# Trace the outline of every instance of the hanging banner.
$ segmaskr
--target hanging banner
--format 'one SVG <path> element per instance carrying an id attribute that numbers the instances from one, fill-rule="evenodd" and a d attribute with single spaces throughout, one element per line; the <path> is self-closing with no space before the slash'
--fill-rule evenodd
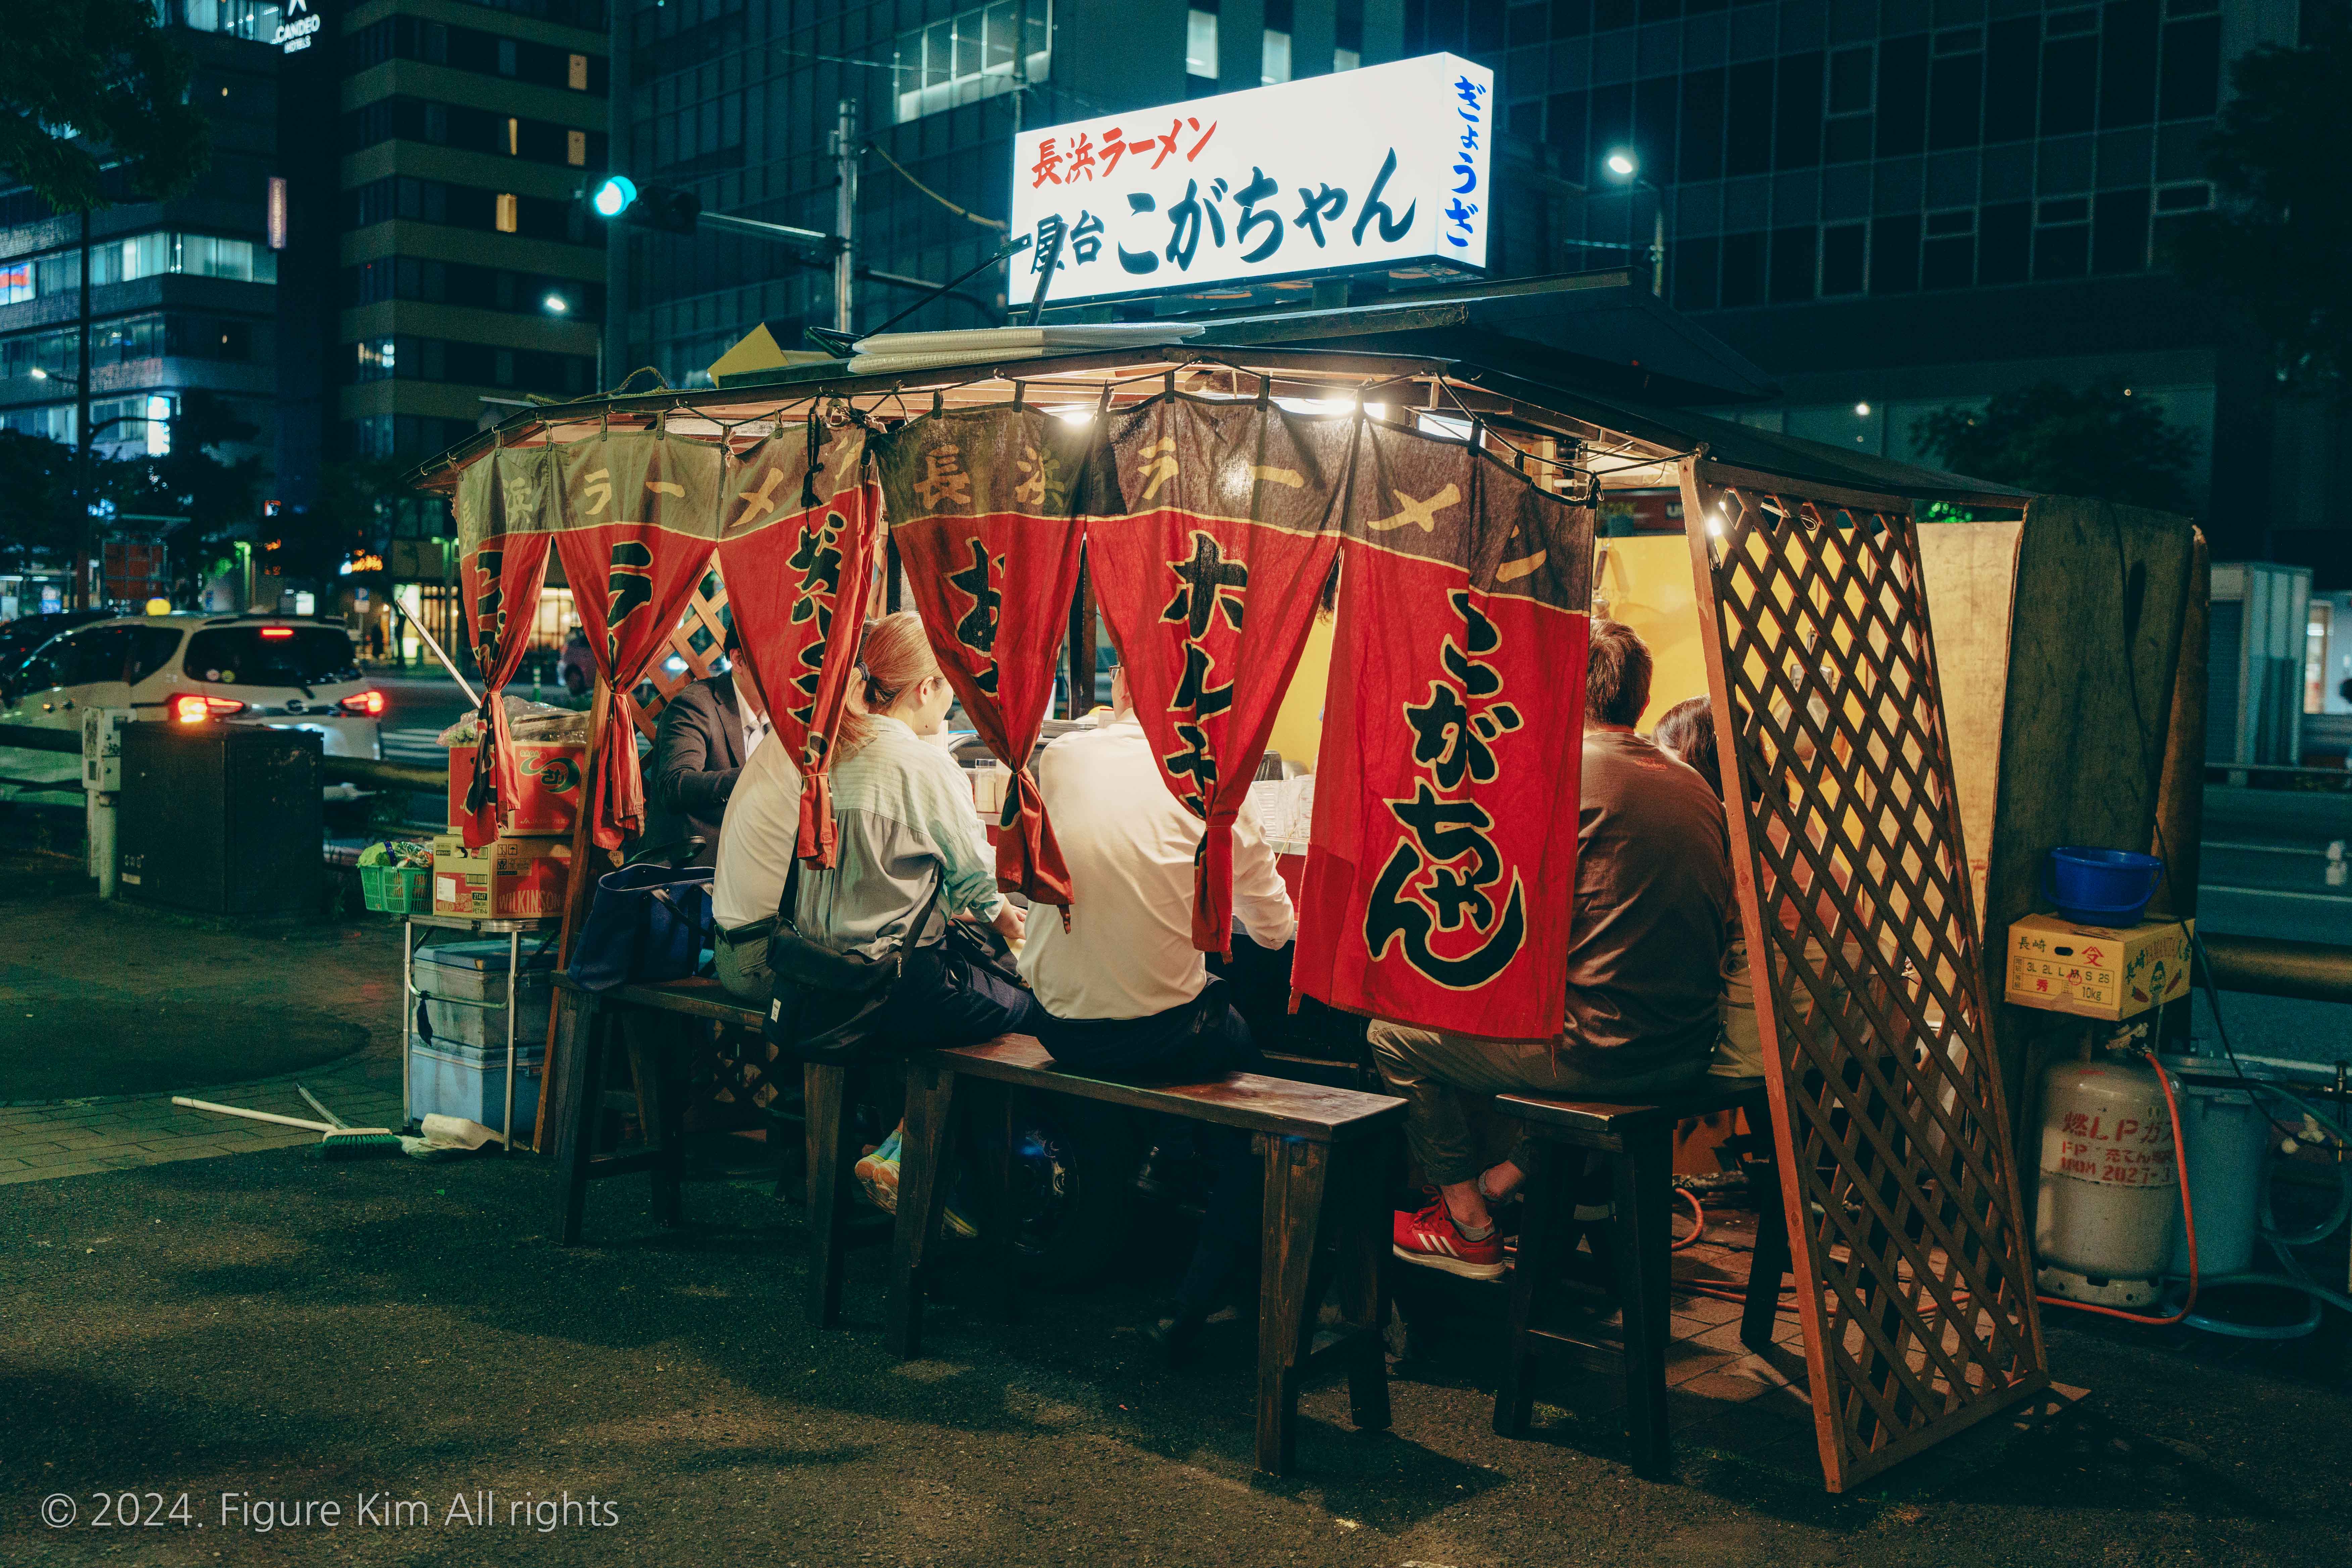
<path id="1" fill-rule="evenodd" d="M 772 743 L 783 744 L 803 777 L 796 856 L 817 867 L 835 865 L 836 839 L 829 786 L 829 763 L 851 672 L 855 669 L 867 589 L 879 552 L 878 493 L 866 476 L 865 431 L 853 427 L 835 432 L 813 422 L 785 425 L 728 466 L 728 497 L 717 553 L 740 646 L 735 663 L 751 684 L 774 729 Z M 836 616 L 845 618 L 845 635 L 834 636 Z"/>
<path id="2" fill-rule="evenodd" d="M 1056 654 L 1065 640 L 1087 519 L 1118 511 L 1118 484 L 1096 419 L 1073 421 L 1016 405 L 932 413 L 872 442 L 886 512 L 931 649 L 982 738 L 1014 774 L 1000 822 L 998 886 L 1066 909 L 1070 896 L 1069 878 L 1027 763 L 1054 694 Z"/>
<path id="3" fill-rule="evenodd" d="M 652 431 L 612 431 L 555 449 L 565 503 L 564 525 L 555 543 L 597 671 L 611 689 L 612 708 L 593 757 L 592 832 L 596 846 L 612 850 L 643 826 L 644 801 L 633 690 L 677 624 L 708 563 L 716 540 L 721 450 L 713 443 Z"/>
<path id="4" fill-rule="evenodd" d="M 1171 393 L 1142 405 L 1120 421 L 1112 440 L 1129 513 L 1089 529 L 1089 553 L 1098 601 L 1128 674 L 1135 706 L 1171 793 L 1206 824 L 1196 868 L 1193 940 L 1202 952 L 1230 950 L 1232 834 L 1339 548 L 1341 513 L 1360 423 L 1358 417 L 1296 415 L 1266 403 L 1205 403 Z"/>
<path id="5" fill-rule="evenodd" d="M 455 500 L 459 539 L 459 588 L 464 626 L 483 679 L 475 766 L 461 820 L 454 824 L 469 846 L 486 845 L 495 838 L 520 798 L 521 777 L 500 694 L 514 676 L 528 647 L 547 566 L 551 510 L 556 500 L 548 447 L 500 448 L 477 460 L 460 478 Z"/>
<path id="6" fill-rule="evenodd" d="M 1563 1026 L 1566 963 L 1576 874 L 1584 689 L 1594 536 L 1593 512 L 1542 490 L 1476 447 L 1368 421 L 1349 510 L 1293 984 L 1298 992 L 1347 1010 L 1475 1036 L 1522 1041 L 1556 1038 Z"/>

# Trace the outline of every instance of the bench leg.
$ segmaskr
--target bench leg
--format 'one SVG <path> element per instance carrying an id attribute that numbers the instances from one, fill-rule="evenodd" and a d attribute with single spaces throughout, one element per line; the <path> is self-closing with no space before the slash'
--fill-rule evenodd
<path id="1" fill-rule="evenodd" d="M 848 1068 L 809 1064 L 803 1067 L 807 1152 L 808 1220 L 812 1235 L 809 1284 L 809 1313 L 820 1328 L 836 1327 L 839 1323 L 846 1247 L 845 1228 L 851 1176 L 845 1132 Z"/>
<path id="2" fill-rule="evenodd" d="M 943 1219 L 955 1075 L 919 1062 L 909 1067 L 892 1264 L 886 1318 L 886 1335 L 890 1350 L 902 1360 L 919 1356 L 924 1294 L 932 1249 L 937 1246 Z"/>
<path id="3" fill-rule="evenodd" d="M 1778 1163 L 1763 1166 L 1764 1179 L 1759 1191 L 1757 1235 L 1745 1296 L 1740 1332 L 1741 1342 L 1752 1351 L 1761 1354 L 1772 1349 L 1778 1321 L 1780 1280 L 1790 1270 L 1791 1255 Z M 1770 1136 L 1768 1122 L 1764 1135 Z"/>
<path id="4" fill-rule="evenodd" d="M 965 1087 L 972 1106 L 966 1125 L 983 1205 L 982 1243 L 985 1256 L 990 1305 L 1001 1321 L 1014 1323 L 1019 1318 L 1019 1281 L 1018 1211 L 1013 1183 L 1022 1108 L 1020 1092 L 1009 1085 L 978 1079 Z M 981 1129 L 990 1130 L 990 1137 L 981 1137 Z"/>
<path id="5" fill-rule="evenodd" d="M 1558 1240 L 1564 1236 L 1572 1247 L 1573 1175 L 1581 1163 L 1571 1152 L 1538 1138 L 1525 1143 L 1535 1165 L 1528 1171 L 1517 1258 L 1510 1287 L 1508 1327 L 1492 1425 L 1496 1435 L 1516 1438 L 1527 1436 L 1532 1418 L 1533 1385 L 1539 1360 L 1531 1334 L 1538 1287 L 1558 1271 Z"/>
<path id="6" fill-rule="evenodd" d="M 1295 1459 L 1298 1371 L 1306 1345 L 1308 1277 L 1315 1256 L 1329 1152 L 1326 1144 L 1262 1133 L 1254 1136 L 1265 1167 L 1264 1210 L 1258 1340 L 1258 1393 L 1255 1430 L 1255 1468 L 1258 1479 L 1278 1479 L 1288 1472 Z"/>
<path id="7" fill-rule="evenodd" d="M 1381 1178 L 1387 1163 L 1377 1139 L 1359 1139 L 1348 1152 L 1345 1179 L 1331 1184 L 1325 1201 L 1332 1206 L 1339 1247 L 1334 1284 L 1338 1310 L 1359 1341 L 1349 1362 L 1350 1419 L 1360 1430 L 1386 1430 L 1391 1425 L 1383 1332 L 1386 1303 L 1381 1289 L 1382 1265 L 1389 1254 L 1388 1215 L 1381 1199 L 1389 1188 Z"/>
<path id="8" fill-rule="evenodd" d="M 556 1131 L 559 1200 L 558 1245 L 569 1247 L 579 1243 L 583 1226 L 585 1199 L 601 1109 L 602 1074 L 599 1008 L 593 997 L 566 994 L 558 1001 L 562 1015 L 557 1059 L 560 1071 Z"/>
<path id="9" fill-rule="evenodd" d="M 685 1020 L 642 1013 L 621 1016 L 615 1022 L 622 1035 L 639 1105 L 639 1118 L 646 1142 L 658 1158 L 651 1172 L 655 1223 L 661 1228 L 677 1228 L 682 1223 L 683 1130 L 687 1039 L 682 1037 L 691 1026 Z"/>
<path id="10" fill-rule="evenodd" d="M 1664 1374 L 1670 1288 L 1671 1125 L 1631 1131 L 1624 1149 L 1611 1159 L 1614 1206 L 1613 1238 L 1622 1320 L 1625 1410 L 1634 1472 L 1646 1479 L 1664 1479 L 1670 1469 Z M 1521 1267 L 1527 1267 L 1523 1239 Z"/>

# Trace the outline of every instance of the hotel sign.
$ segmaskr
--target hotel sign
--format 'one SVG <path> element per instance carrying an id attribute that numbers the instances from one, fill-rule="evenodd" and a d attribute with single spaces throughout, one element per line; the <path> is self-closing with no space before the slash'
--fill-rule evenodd
<path id="1" fill-rule="evenodd" d="M 1057 232 L 1063 247 L 1046 298 L 1055 302 L 1428 260 L 1485 268 L 1494 207 L 1489 171 L 1495 114 L 1492 71 L 1454 55 L 1437 54 L 1288 83 L 1024 131 L 1014 137 L 1012 231 L 1034 240 L 1013 263 L 1012 295 L 1029 298 Z"/>
<path id="2" fill-rule="evenodd" d="M 289 54 L 310 48 L 313 36 L 320 30 L 321 19 L 311 8 L 310 0 L 287 0 L 284 11 L 285 19 L 276 30 L 271 40 L 279 46 L 283 53 Z"/>

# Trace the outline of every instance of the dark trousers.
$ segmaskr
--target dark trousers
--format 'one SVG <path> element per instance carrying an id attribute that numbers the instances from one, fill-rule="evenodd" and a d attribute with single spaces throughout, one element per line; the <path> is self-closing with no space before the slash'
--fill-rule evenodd
<path id="1" fill-rule="evenodd" d="M 1228 1001 L 1223 983 L 1213 978 L 1195 1002 L 1147 1017 L 1118 1020 L 1061 1020 L 1037 1008 L 1038 1037 L 1062 1068 L 1087 1077 L 1139 1084 L 1202 1082 L 1233 1072 L 1255 1072 L 1263 1065 L 1245 1020 Z M 1210 1297 L 1233 1271 L 1255 1256 L 1262 1173 L 1249 1134 L 1236 1129 L 1192 1122 L 1194 1145 L 1211 1169 L 1212 1182 L 1199 1240 L 1179 1295 L 1183 1308 L 1206 1310 Z"/>
<path id="2" fill-rule="evenodd" d="M 1007 1033 L 1035 1035 L 1047 1017 L 1027 989 L 935 944 L 909 955 L 907 966 L 877 1021 L 877 1043 L 888 1049 L 947 1048 L 981 1043 Z"/>

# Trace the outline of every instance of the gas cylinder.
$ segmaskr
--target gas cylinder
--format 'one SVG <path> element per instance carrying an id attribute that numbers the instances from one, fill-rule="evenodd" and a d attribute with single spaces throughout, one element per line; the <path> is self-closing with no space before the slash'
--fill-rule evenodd
<path id="1" fill-rule="evenodd" d="M 2152 1304 L 2158 1296 L 2179 1210 L 2178 1159 L 2171 1122 L 2155 1070 L 2134 1058 L 2094 1058 L 2053 1066 L 2044 1079 L 2036 1231 L 2040 1289 L 2045 1293 L 2106 1306 L 2137 1309 Z"/>

